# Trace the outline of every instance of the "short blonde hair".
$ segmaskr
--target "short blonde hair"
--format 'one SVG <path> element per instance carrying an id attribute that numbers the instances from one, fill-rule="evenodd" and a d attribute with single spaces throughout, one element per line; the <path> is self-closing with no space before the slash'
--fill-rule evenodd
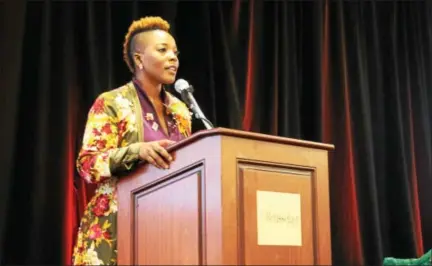
<path id="1" fill-rule="evenodd" d="M 130 25 L 123 44 L 123 58 L 131 72 L 134 73 L 135 69 L 135 65 L 133 59 L 131 48 L 131 45 L 135 36 L 140 33 L 152 30 L 161 30 L 169 32 L 170 28 L 170 24 L 165 20 L 160 17 L 147 16 L 142 18 L 138 20 L 133 21 L 131 25 Z"/>

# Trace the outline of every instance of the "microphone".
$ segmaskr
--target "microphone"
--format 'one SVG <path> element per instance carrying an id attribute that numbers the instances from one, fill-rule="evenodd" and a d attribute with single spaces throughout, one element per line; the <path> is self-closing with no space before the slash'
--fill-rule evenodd
<path id="1" fill-rule="evenodd" d="M 183 100 L 189 108 L 190 109 L 191 109 L 194 114 L 196 118 L 201 120 L 207 129 L 211 129 L 214 128 L 214 127 L 211 122 L 207 119 L 197 103 L 193 95 L 192 94 L 194 90 L 193 88 L 186 80 L 182 79 L 179 79 L 175 82 L 174 86 L 176 91 L 181 94 L 181 96 Z"/>

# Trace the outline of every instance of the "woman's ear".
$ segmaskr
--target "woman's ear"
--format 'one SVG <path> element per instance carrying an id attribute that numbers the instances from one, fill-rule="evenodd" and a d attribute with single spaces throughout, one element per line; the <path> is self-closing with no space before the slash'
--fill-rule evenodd
<path id="1" fill-rule="evenodd" d="M 142 70 L 143 68 L 142 60 L 141 59 L 141 55 L 137 53 L 134 53 L 133 59 L 134 59 L 135 66 L 139 69 Z"/>

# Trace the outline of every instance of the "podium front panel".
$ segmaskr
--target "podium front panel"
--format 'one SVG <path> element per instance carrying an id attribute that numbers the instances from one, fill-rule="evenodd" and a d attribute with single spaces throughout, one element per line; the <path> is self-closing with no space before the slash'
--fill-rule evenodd
<path id="1" fill-rule="evenodd" d="M 311 169 L 297 169 L 293 167 L 285 167 L 259 164 L 250 162 L 239 162 L 239 173 L 238 178 L 240 203 L 238 216 L 240 224 L 240 237 L 243 253 L 239 257 L 244 265 L 258 265 L 262 264 L 279 265 L 295 264 L 300 265 L 312 265 L 314 261 L 314 252 L 313 247 L 315 239 L 312 233 L 313 217 L 312 191 L 313 187 L 313 173 Z"/>
<path id="2" fill-rule="evenodd" d="M 331 242 L 329 209 L 327 151 L 308 147 L 238 138 L 224 137 L 222 148 L 223 194 L 224 264 L 249 265 L 331 265 Z"/>

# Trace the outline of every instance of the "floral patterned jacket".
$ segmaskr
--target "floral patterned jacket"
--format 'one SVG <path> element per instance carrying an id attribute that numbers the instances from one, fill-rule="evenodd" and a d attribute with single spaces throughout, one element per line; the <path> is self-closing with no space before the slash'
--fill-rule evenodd
<path id="1" fill-rule="evenodd" d="M 114 176 L 130 170 L 139 162 L 139 147 L 138 142 L 145 142 L 143 126 L 143 117 L 137 93 L 132 81 L 124 86 L 114 90 L 103 93 L 96 100 L 89 112 L 87 125 L 84 133 L 82 149 L 80 150 L 77 162 L 77 168 L 80 175 L 89 183 L 100 183 Z M 180 132 L 185 135 L 189 135 L 191 131 L 191 116 L 189 110 L 186 105 L 170 93 L 166 92 L 169 99 L 168 111 L 173 115 L 175 119 Z"/>
<path id="2" fill-rule="evenodd" d="M 116 185 L 119 177 L 134 168 L 139 162 L 139 142 L 145 141 L 142 109 L 136 87 L 132 81 L 121 87 L 101 94 L 95 101 L 89 112 L 81 149 L 77 159 L 77 169 L 81 177 L 89 183 L 97 184 L 98 186 L 93 197 L 88 204 L 81 221 L 74 249 L 72 261 L 72 265 L 89 265 L 116 264 L 117 252 L 117 230 L 116 226 L 117 212 L 117 196 Z M 189 136 L 191 131 L 191 115 L 186 105 L 174 96 L 165 91 L 165 101 L 167 112 L 173 118 L 175 131 L 184 137 Z"/>

